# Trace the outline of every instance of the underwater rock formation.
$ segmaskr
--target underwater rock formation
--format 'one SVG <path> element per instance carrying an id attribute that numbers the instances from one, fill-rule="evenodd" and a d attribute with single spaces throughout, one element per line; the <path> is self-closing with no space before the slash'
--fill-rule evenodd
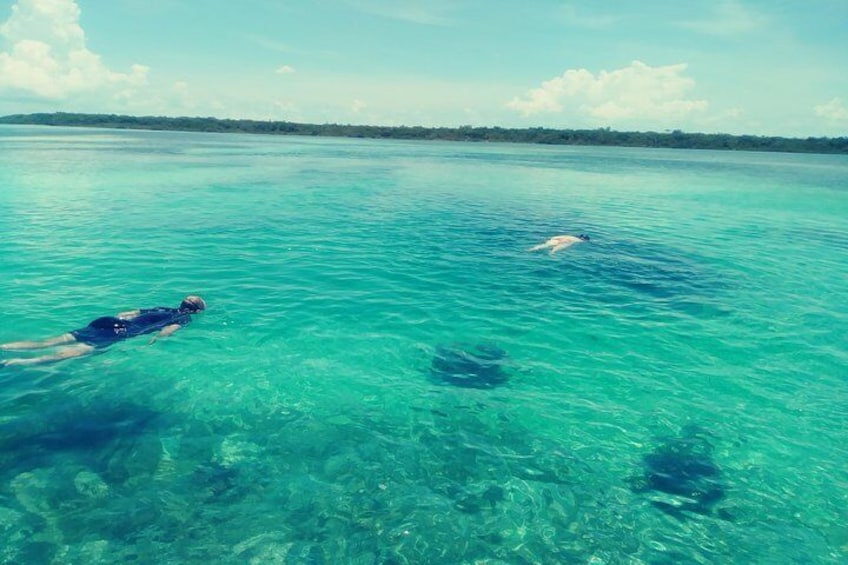
<path id="1" fill-rule="evenodd" d="M 105 400 L 85 405 L 72 398 L 59 404 L 4 423 L 0 429 L 0 446 L 5 451 L 36 447 L 44 451 L 57 452 L 90 451 L 123 439 L 144 434 L 155 428 L 155 423 L 160 414 L 150 408 L 130 402 Z"/>
<path id="2" fill-rule="evenodd" d="M 662 496 L 662 500 L 651 500 L 651 504 L 663 511 L 681 520 L 686 518 L 686 512 L 711 516 L 714 505 L 725 497 L 726 489 L 721 477 L 722 473 L 712 457 L 713 448 L 707 438 L 707 432 L 696 426 L 690 426 L 684 429 L 680 437 L 665 438 L 652 452 L 644 456 L 642 461 L 644 470 L 642 475 L 631 479 L 631 491 L 638 493 L 654 492 L 670 496 Z M 726 513 L 719 512 L 719 517 L 728 518 Z"/>
<path id="3" fill-rule="evenodd" d="M 430 377 L 434 382 L 467 388 L 487 389 L 506 383 L 510 377 L 503 368 L 507 353 L 494 344 L 480 343 L 474 345 L 458 343 L 437 346 L 430 368 Z"/>
<path id="4" fill-rule="evenodd" d="M 110 488 L 100 475 L 89 470 L 81 470 L 74 478 L 73 482 L 78 493 L 88 498 L 97 499 L 103 498 L 110 493 Z"/>
<path id="5" fill-rule="evenodd" d="M 138 457 L 139 447 L 148 438 L 154 438 L 164 415 L 148 407 L 130 402 L 106 398 L 85 404 L 73 398 L 67 398 L 0 424 L 0 477 L 9 473 L 16 473 L 50 465 L 56 457 L 71 458 L 99 473 L 105 473 L 115 455 L 122 451 L 127 457 Z M 102 476 L 108 482 L 113 482 L 115 478 L 107 473 Z"/>

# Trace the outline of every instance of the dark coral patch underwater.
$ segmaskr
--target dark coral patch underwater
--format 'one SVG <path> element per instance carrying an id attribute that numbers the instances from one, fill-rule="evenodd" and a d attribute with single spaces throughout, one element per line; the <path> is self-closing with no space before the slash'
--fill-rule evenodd
<path id="1" fill-rule="evenodd" d="M 651 500 L 651 504 L 668 514 L 680 520 L 686 519 L 688 512 L 703 515 L 712 515 L 714 506 L 726 497 L 726 487 L 722 478 L 722 471 L 712 458 L 713 447 L 708 438 L 708 433 L 696 426 L 687 426 L 679 437 L 664 438 L 654 450 L 643 457 L 643 475 L 630 479 L 632 491 L 638 493 L 660 493 L 659 499 Z M 718 516 L 729 520 L 727 512 L 719 511 Z"/>
<path id="2" fill-rule="evenodd" d="M 430 366 L 430 377 L 435 382 L 465 388 L 489 389 L 506 383 L 509 379 L 509 374 L 503 369 L 507 356 L 506 352 L 494 344 L 480 343 L 473 345 L 460 343 L 438 345 Z"/>

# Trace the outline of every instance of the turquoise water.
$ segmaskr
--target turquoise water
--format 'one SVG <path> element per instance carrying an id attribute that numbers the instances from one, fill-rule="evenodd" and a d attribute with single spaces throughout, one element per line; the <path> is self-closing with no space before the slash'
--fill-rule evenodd
<path id="1" fill-rule="evenodd" d="M 150 346 L 146 337 L 117 344 L 98 355 L 45 366 L 0 368 L 0 561 L 20 563 L 511 563 L 845 563 L 848 554 L 848 158 L 831 156 L 377 141 L 9 127 L 0 128 L 0 342 L 50 337 L 85 325 L 93 318 L 143 306 L 176 306 L 185 294 L 202 294 L 210 307 L 188 327 Z M 483 365 L 507 379 L 491 387 L 451 386 L 435 368 L 443 352 L 472 352 L 479 343 L 506 354 Z M 584 232 L 593 239 L 555 255 L 526 250 L 556 234 Z"/>

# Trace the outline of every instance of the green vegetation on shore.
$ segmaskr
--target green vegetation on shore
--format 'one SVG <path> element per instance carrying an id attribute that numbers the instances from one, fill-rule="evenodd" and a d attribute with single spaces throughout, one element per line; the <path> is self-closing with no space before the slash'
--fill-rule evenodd
<path id="1" fill-rule="evenodd" d="M 241 120 L 193 117 L 140 117 L 117 115 L 66 113 L 37 113 L 0 117 L 0 124 L 15 124 L 125 129 L 170 130 L 198 132 L 215 132 L 390 139 L 530 143 L 557 145 L 613 146 L 671 148 L 848 154 L 848 137 L 829 138 L 825 137 L 792 138 L 743 135 L 688 133 L 677 130 L 670 132 L 619 132 L 607 128 L 587 130 L 562 130 L 543 128 L 510 129 L 497 127 L 478 127 L 464 126 L 456 128 L 399 127 L 327 124 L 320 125 L 278 121 Z"/>

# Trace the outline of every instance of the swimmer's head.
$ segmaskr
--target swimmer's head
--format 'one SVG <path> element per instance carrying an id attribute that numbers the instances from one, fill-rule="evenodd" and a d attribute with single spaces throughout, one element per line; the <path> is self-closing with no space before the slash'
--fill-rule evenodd
<path id="1" fill-rule="evenodd" d="M 590 239 L 591 238 L 587 235 L 583 234 L 579 234 L 577 237 L 582 240 L 585 241 L 589 241 Z"/>
<path id="2" fill-rule="evenodd" d="M 202 311 L 206 309 L 206 304 L 204 300 L 198 296 L 192 295 L 185 297 L 179 306 L 179 310 L 190 313 L 196 313 Z"/>

